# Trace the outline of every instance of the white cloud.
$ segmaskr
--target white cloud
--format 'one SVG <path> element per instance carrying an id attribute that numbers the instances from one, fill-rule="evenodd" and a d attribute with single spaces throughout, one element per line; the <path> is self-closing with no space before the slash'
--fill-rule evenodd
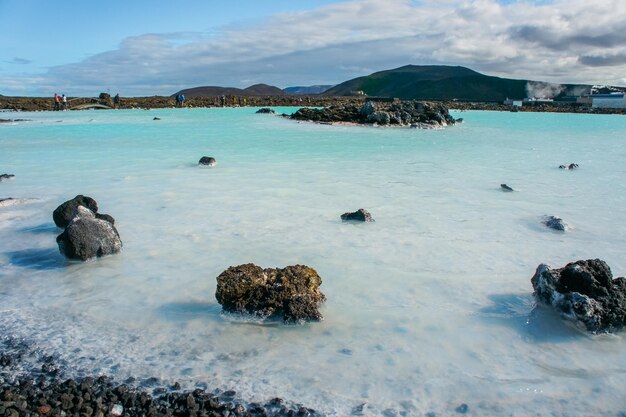
<path id="1" fill-rule="evenodd" d="M 147 34 L 125 39 L 116 50 L 101 53 L 77 63 L 53 67 L 39 77 L 6 79 L 4 84 L 10 87 L 26 83 L 39 83 L 31 86 L 44 92 L 60 90 L 75 94 L 95 94 L 108 89 L 127 95 L 171 94 L 180 88 L 203 85 L 246 86 L 253 83 L 263 82 L 280 86 L 336 83 L 374 71 L 410 64 L 443 64 L 462 65 L 494 75 L 554 82 L 621 84 L 626 68 L 625 52 L 626 40 L 626 1 L 619 0 L 572 0 L 499 2 L 495 0 L 355 0 L 319 8 L 312 11 L 281 14 L 254 26 L 243 27 L 231 25 L 206 32 Z"/>

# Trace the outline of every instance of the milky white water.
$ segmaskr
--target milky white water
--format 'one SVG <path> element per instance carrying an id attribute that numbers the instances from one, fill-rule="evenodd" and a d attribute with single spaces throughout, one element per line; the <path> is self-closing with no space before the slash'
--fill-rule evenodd
<path id="1" fill-rule="evenodd" d="M 472 416 L 615 416 L 626 410 L 626 342 L 623 335 L 587 335 L 568 326 L 546 308 L 534 304 L 530 279 L 540 262 L 559 267 L 577 259 L 602 258 L 617 276 L 626 274 L 626 158 L 626 116 L 476 112 L 454 113 L 466 122 L 442 131 L 301 124 L 245 108 L 60 112 L 4 114 L 33 121 L 0 126 L 0 173 L 16 174 L 16 179 L 0 182 L 0 197 L 37 198 L 23 204 L 0 208 L 0 330 L 31 340 L 44 351 L 59 354 L 71 375 L 108 374 L 121 381 L 130 376 L 234 390 L 245 401 L 264 401 L 276 396 L 301 403 L 328 415 L 347 415 L 362 403 L 364 415 L 450 415 L 465 402 Z M 323 279 L 322 289 L 328 299 L 322 309 L 326 320 L 301 326 L 249 322 L 222 315 L 214 296 L 217 276 L 229 266 L 252 262 L 267 268 L 303 263 L 315 268 Z M 52 210 L 78 193 L 96 198 L 101 212 L 113 215 L 124 245 L 121 254 L 85 263 L 68 263 L 58 252 Z M 339 215 L 362 207 L 371 211 L 376 223 L 342 225 Z M 543 215 L 560 216 L 573 228 L 565 234 L 548 230 L 540 223 Z M 196 163 L 203 154 L 218 159 L 214 168 L 199 168 Z M 558 164 L 579 163 L 578 171 L 558 170 Z M 502 193 L 500 183 L 509 184 L 516 192 Z"/>

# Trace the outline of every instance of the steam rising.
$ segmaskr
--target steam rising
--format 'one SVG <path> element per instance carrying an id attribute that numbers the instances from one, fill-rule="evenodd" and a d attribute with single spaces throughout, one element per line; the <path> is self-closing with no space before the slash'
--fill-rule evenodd
<path id="1" fill-rule="evenodd" d="M 564 91 L 565 87 L 559 84 L 552 84 L 543 82 L 539 82 L 529 81 L 526 85 L 527 98 L 547 99 L 551 99 L 555 97 Z"/>

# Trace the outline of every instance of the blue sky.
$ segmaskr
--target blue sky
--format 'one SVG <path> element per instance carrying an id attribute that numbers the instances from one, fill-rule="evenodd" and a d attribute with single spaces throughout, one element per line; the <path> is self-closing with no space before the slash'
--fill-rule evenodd
<path id="1" fill-rule="evenodd" d="M 626 78 L 626 1 L 622 0 L 420 0 L 331 0 L 143 1 L 0 0 L 0 95 L 50 95 L 57 91 L 72 95 L 96 95 L 102 91 L 119 92 L 123 95 L 171 94 L 181 88 L 203 85 L 218 85 L 242 87 L 261 82 L 283 87 L 295 85 L 332 84 L 376 71 L 408 64 L 433 64 L 462 65 L 492 75 L 550 81 L 625 85 Z"/>

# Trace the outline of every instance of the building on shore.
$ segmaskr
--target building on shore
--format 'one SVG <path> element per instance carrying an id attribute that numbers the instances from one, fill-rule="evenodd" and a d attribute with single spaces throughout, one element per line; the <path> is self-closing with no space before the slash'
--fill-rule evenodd
<path id="1" fill-rule="evenodd" d="M 514 107 L 522 107 L 523 103 L 523 99 L 511 99 L 507 98 L 504 102 L 505 105 L 508 105 Z"/>
<path id="2" fill-rule="evenodd" d="M 593 108 L 626 108 L 626 95 L 623 93 L 612 93 L 608 94 L 598 94 L 584 95 L 580 97 L 577 101 L 577 103 L 582 104 L 589 106 Z"/>

